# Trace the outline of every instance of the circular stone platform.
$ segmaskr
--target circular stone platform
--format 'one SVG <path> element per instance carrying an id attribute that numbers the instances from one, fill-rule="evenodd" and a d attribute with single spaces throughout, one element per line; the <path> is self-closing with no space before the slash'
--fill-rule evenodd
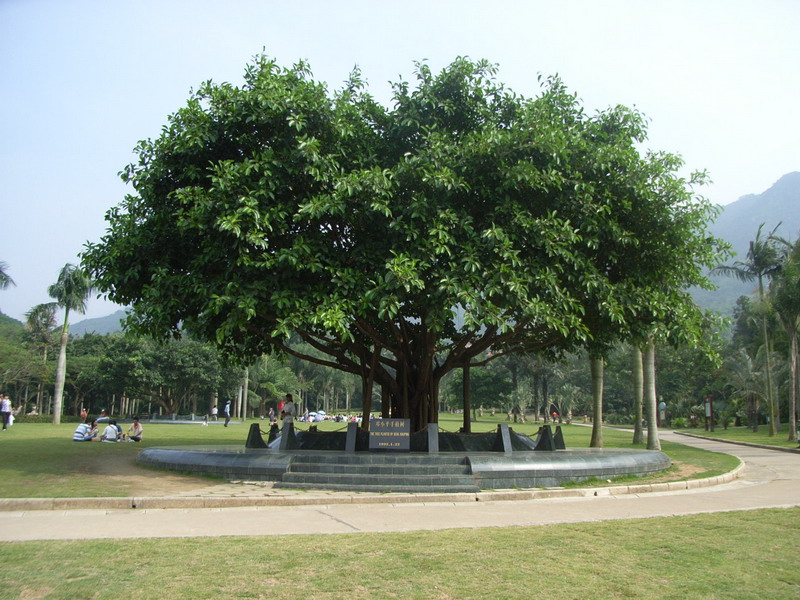
<path id="1" fill-rule="evenodd" d="M 639 476 L 660 471 L 670 466 L 670 457 L 659 451 L 616 449 L 576 449 L 551 451 L 503 452 L 351 452 L 249 448 L 231 445 L 147 448 L 142 451 L 137 460 L 144 465 L 196 474 L 205 474 L 240 480 L 274 481 L 275 487 L 380 492 L 475 492 L 485 489 L 555 487 L 592 478 L 609 479 L 631 474 Z"/>

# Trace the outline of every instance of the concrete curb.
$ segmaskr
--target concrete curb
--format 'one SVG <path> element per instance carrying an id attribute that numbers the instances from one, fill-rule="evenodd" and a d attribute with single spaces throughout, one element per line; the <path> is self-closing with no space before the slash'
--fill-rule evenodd
<path id="1" fill-rule="evenodd" d="M 685 432 L 673 431 L 674 434 L 704 440 L 751 447 L 762 449 L 780 451 L 784 452 L 800 454 L 800 448 L 795 449 L 776 446 L 731 440 L 722 439 L 709 437 Z"/>
<path id="2" fill-rule="evenodd" d="M 484 491 L 475 493 L 405 494 L 392 493 L 380 494 L 356 493 L 342 493 L 317 496 L 300 491 L 295 495 L 263 496 L 183 496 L 100 498 L 0 498 L 0 511 L 41 511 L 148 509 L 180 509 L 252 507 L 271 506 L 302 506 L 347 504 L 465 503 L 618 496 L 653 493 L 677 492 L 720 485 L 731 482 L 742 476 L 746 466 L 741 462 L 737 468 L 723 475 L 701 479 L 652 484 L 635 484 L 594 488 L 515 490 Z"/>

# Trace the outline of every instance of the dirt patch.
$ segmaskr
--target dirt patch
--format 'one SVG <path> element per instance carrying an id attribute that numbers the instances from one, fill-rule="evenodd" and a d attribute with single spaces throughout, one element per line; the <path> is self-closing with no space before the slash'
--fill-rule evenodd
<path id="1" fill-rule="evenodd" d="M 663 483 L 688 479 L 703 472 L 703 468 L 696 465 L 688 464 L 673 460 L 672 467 L 669 471 L 659 475 L 655 475 L 647 478 L 645 483 Z"/>
<path id="2" fill-rule="evenodd" d="M 128 455 L 110 453 L 106 455 L 87 457 L 81 467 L 81 471 L 91 475 L 102 476 L 111 486 L 116 488 L 124 496 L 167 496 L 196 491 L 219 484 L 222 480 L 178 474 L 168 471 L 142 467 L 135 462 L 135 457 Z"/>

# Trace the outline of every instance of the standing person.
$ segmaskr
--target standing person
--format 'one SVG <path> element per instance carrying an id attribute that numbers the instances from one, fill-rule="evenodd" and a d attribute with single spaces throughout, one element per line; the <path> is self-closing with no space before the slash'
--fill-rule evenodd
<path id="1" fill-rule="evenodd" d="M 284 427 L 288 424 L 292 423 L 297 414 L 297 406 L 293 403 L 293 399 L 291 394 L 286 394 L 285 399 L 281 413 L 282 418 Z"/>
<path id="2" fill-rule="evenodd" d="M 228 400 L 225 405 L 223 409 L 223 414 L 225 418 L 225 421 L 224 426 L 227 427 L 230 421 L 231 417 L 231 402 L 232 401 Z"/>
<path id="3" fill-rule="evenodd" d="M 217 405 L 213 405 L 211 409 L 211 418 L 215 421 L 219 420 L 218 419 L 218 409 Z"/>
<path id="4" fill-rule="evenodd" d="M 0 398 L 0 413 L 2 416 L 2 424 L 3 422 L 2 430 L 7 430 L 9 421 L 11 414 L 11 403 L 9 397 L 6 395 L 2 395 Z"/>
<path id="5" fill-rule="evenodd" d="M 87 418 L 85 422 L 78 425 L 73 435 L 73 441 L 81 442 L 88 441 L 92 441 L 98 435 L 97 420 Z"/>
<path id="6" fill-rule="evenodd" d="M 271 423 L 275 422 L 275 412 L 274 408 L 270 407 L 268 414 L 269 422 Z"/>

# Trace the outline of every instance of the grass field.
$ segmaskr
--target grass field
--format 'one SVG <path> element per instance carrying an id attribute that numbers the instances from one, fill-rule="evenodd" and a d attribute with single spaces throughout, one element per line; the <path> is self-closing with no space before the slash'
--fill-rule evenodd
<path id="1" fill-rule="evenodd" d="M 714 432 L 706 431 L 701 428 L 692 428 L 679 431 L 710 438 L 772 446 L 795 449 L 798 448 L 798 442 L 794 441 L 788 441 L 788 431 L 783 423 L 782 430 L 776 436 L 769 436 L 767 426 L 761 426 L 758 431 L 754 433 L 750 428 L 744 427 L 730 427 L 727 429 L 716 427 Z"/>
<path id="2" fill-rule="evenodd" d="M 0 598 L 64 600 L 77 598 L 180 599 L 216 598 L 427 599 L 529 598 L 568 599 L 687 599 L 786 600 L 800 597 L 800 571 L 795 563 L 800 536 L 800 508 L 519 528 L 483 528 L 389 534 L 21 542 L 0 544 Z M 108 477 L 119 477 L 120 485 L 112 494 L 128 495 L 124 482 L 172 481 L 172 485 L 198 485 L 198 478 L 143 469 L 134 463 L 136 452 L 147 446 L 244 443 L 249 424 L 201 426 L 145 423 L 145 440 L 140 444 L 72 443 L 70 438 L 75 425 L 17 424 L 0 436 L 0 497 L 109 495 Z M 663 442 L 664 450 L 680 466 L 666 477 L 686 477 L 688 464 L 693 476 L 709 476 L 728 471 L 739 463 L 735 458 Z M 591 429 L 573 425 L 564 428 L 567 447 L 587 447 Z M 630 447 L 630 432 L 606 428 L 604 437 L 607 447 Z M 442 415 L 441 428 L 454 431 L 461 425 L 458 416 Z M 501 420 L 486 419 L 474 424 L 474 431 L 492 431 Z M 515 424 L 515 431 L 534 434 L 538 424 Z"/>
<path id="3" fill-rule="evenodd" d="M 800 508 L 520 528 L 482 528 L 410 533 L 267 537 L 243 537 L 26 542 L 0 544 L 3 566 L 0 570 L 0 598 L 71 600 L 78 598 L 125 598 L 131 600 L 221 598 L 252 599 L 512 599 L 523 598 L 615 600 L 619 599 L 662 600 L 678 599 L 795 600 L 800 596 L 800 571 L 797 567 L 797 549 L 800 538 Z"/>
<path id="4" fill-rule="evenodd" d="M 144 440 L 140 443 L 77 443 L 70 441 L 75 424 L 16 423 L 7 431 L 0 434 L 0 497 L 122 497 L 134 495 L 160 495 L 209 485 L 209 478 L 156 471 L 139 466 L 134 459 L 142 448 L 154 446 L 213 444 L 244 444 L 250 423 L 232 424 L 226 428 L 219 423 L 206 426 L 144 423 Z M 667 471 L 642 479 L 643 483 L 715 476 L 730 471 L 738 465 L 738 460 L 728 455 L 705 452 L 678 444 L 664 442 L 661 449 L 672 458 L 673 466 Z M 567 448 L 589 447 L 591 433 L 590 427 L 572 425 L 563 427 Z M 632 448 L 631 439 L 630 432 L 608 428 L 604 432 L 605 447 Z M 493 431 L 506 417 L 487 417 L 472 425 L 474 431 Z M 459 415 L 442 414 L 440 424 L 442 429 L 456 432 L 461 424 Z M 534 434 L 538 429 L 539 423 L 511 424 L 519 433 Z M 344 429 L 344 424 L 327 422 L 318 425 L 324 429 Z M 608 485 L 606 480 L 596 484 Z"/>

